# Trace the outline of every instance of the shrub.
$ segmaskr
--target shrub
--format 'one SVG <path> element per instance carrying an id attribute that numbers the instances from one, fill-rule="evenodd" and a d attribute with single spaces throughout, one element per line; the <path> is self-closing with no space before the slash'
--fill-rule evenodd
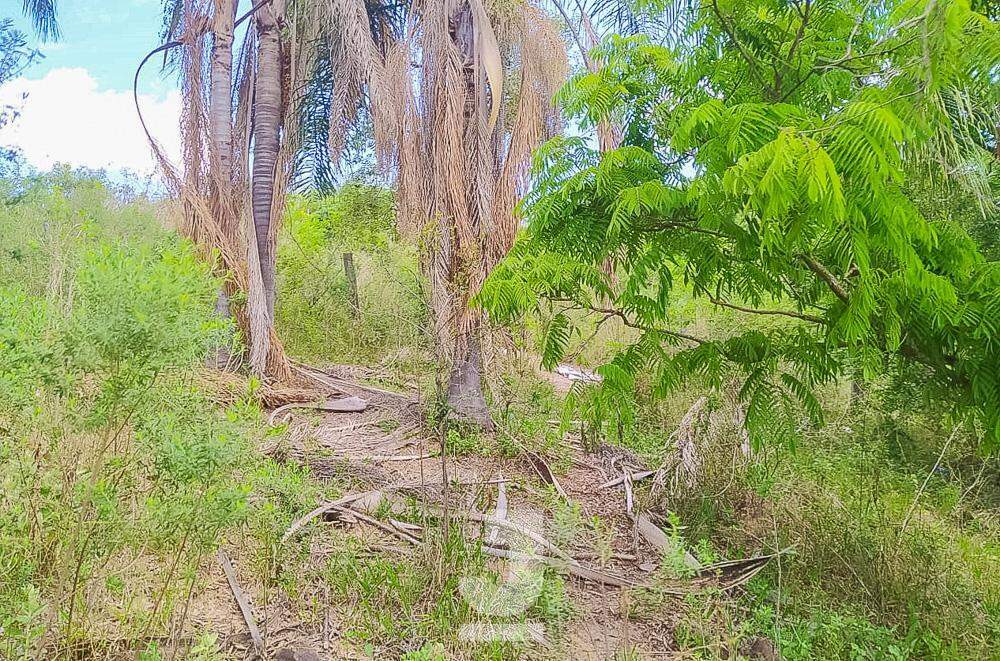
<path id="1" fill-rule="evenodd" d="M 25 249 L 0 255 L 0 273 L 18 275 L 17 288 L 0 288 L 0 566 L 4 575 L 0 585 L 0 657 L 21 658 L 108 654 L 107 638 L 140 640 L 159 634 L 178 616 L 175 607 L 186 602 L 202 558 L 219 543 L 222 533 L 246 515 L 248 489 L 232 469 L 246 452 L 243 421 L 221 415 L 194 383 L 194 374 L 226 325 L 212 313 L 217 283 L 187 244 L 161 231 L 147 208 L 114 205 L 106 189 L 93 182 L 77 182 L 66 191 L 34 192 L 0 212 L 0 233 L 12 228 L 13 246 Z M 114 236 L 114 223 L 129 216 L 136 221 L 132 237 Z M 31 240 L 45 224 L 59 239 L 51 242 Z"/>
<path id="2" fill-rule="evenodd" d="M 397 240 L 394 229 L 394 203 L 391 191 L 354 184 L 326 197 L 292 197 L 278 248 L 278 287 L 276 321 L 288 352 L 304 359 L 362 363 L 387 362 L 406 371 L 426 361 L 419 353 L 428 346 L 424 281 L 418 270 L 415 248 Z M 353 311 L 343 264 L 343 253 L 354 253 L 360 310 Z"/>

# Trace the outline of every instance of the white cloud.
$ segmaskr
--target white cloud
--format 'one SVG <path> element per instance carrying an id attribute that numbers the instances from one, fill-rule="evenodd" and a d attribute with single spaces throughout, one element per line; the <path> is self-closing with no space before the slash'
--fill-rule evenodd
<path id="1" fill-rule="evenodd" d="M 13 105 L 21 110 L 17 119 L 0 129 L 0 145 L 19 146 L 29 164 L 46 171 L 57 163 L 116 171 L 127 169 L 143 175 L 157 171 L 154 158 L 137 116 L 131 91 L 99 91 L 95 81 L 84 68 L 51 69 L 42 79 L 17 78 L 0 87 L 0 106 Z M 140 95 L 140 103 L 147 126 L 173 162 L 179 161 L 180 143 L 178 124 L 181 107 L 180 92 L 173 90 L 162 96 Z"/>

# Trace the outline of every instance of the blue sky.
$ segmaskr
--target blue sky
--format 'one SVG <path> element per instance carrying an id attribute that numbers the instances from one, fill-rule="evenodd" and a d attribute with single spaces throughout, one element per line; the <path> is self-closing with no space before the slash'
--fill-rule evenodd
<path id="1" fill-rule="evenodd" d="M 40 50 L 44 57 L 35 63 L 18 79 L 0 87 L 0 105 L 12 104 L 21 107 L 19 119 L 0 130 L 0 144 L 20 147 L 27 161 L 36 168 L 47 169 L 58 163 L 117 171 L 126 169 L 146 174 L 156 171 L 151 152 L 137 120 L 132 100 L 132 81 L 136 66 L 145 54 L 160 43 L 162 0 L 58 0 L 59 41 L 41 43 L 22 14 L 22 0 L 0 0 L 0 18 L 13 18 L 16 26 L 27 34 L 32 45 Z M 155 136 L 171 156 L 179 153 L 178 120 L 180 100 L 175 79 L 162 77 L 156 62 L 147 66 L 140 81 L 141 106 Z"/>
<path id="2" fill-rule="evenodd" d="M 44 59 L 34 64 L 27 73 L 28 78 L 40 78 L 53 69 L 82 67 L 97 81 L 99 89 L 131 90 L 133 72 L 140 59 L 150 50 L 160 43 L 159 35 L 162 28 L 162 0 L 59 0 L 57 9 L 62 38 L 55 42 L 39 43 L 21 12 L 22 0 L 0 0 L 0 17 L 14 18 L 16 24 L 43 53 Z M 162 93 L 174 86 L 174 82 L 163 80 L 156 67 L 149 67 L 141 81 L 140 91 L 147 93 Z"/>

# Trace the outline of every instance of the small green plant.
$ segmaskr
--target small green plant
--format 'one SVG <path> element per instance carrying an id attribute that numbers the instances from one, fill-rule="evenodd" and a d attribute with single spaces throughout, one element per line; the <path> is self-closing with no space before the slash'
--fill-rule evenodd
<path id="1" fill-rule="evenodd" d="M 594 549 L 596 550 L 598 562 L 602 565 L 607 565 L 614 553 L 614 540 L 616 532 L 614 526 L 611 522 L 605 520 L 598 516 L 593 516 L 590 521 L 591 535 Z"/>
<path id="2" fill-rule="evenodd" d="M 401 658 L 405 661 L 447 661 L 448 657 L 444 645 L 439 643 L 429 643 L 425 644 L 419 649 L 415 651 L 405 653 Z"/>
<path id="3" fill-rule="evenodd" d="M 487 456 L 493 454 L 487 442 L 487 437 L 474 428 L 455 424 L 449 426 L 446 437 L 445 449 L 447 453 L 454 456 L 479 455 Z"/>
<path id="4" fill-rule="evenodd" d="M 577 609 L 567 591 L 565 581 L 563 577 L 551 570 L 547 570 L 541 592 L 529 611 L 529 616 L 541 618 L 546 624 L 554 627 L 557 632 L 577 613 Z"/>
<path id="5" fill-rule="evenodd" d="M 666 531 L 670 542 L 670 547 L 668 551 L 664 551 L 661 557 L 662 561 L 659 571 L 671 578 L 691 577 L 695 571 L 687 559 L 688 550 L 686 541 L 681 533 L 683 527 L 680 519 L 676 513 L 670 511 L 667 516 L 668 527 Z"/>
<path id="6" fill-rule="evenodd" d="M 195 644 L 190 650 L 187 657 L 191 661 L 225 661 L 226 656 L 219 644 L 218 635 L 214 633 L 206 632 L 199 636 Z"/>
<path id="7" fill-rule="evenodd" d="M 553 490 L 550 495 L 551 509 L 552 515 L 550 536 L 552 542 L 561 548 L 569 548 L 588 527 L 580 504 L 574 501 L 567 500 L 559 496 Z"/>

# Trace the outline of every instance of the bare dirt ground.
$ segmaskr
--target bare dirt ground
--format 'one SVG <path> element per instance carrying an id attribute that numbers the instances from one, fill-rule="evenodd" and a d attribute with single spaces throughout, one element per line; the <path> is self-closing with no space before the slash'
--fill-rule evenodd
<path id="1" fill-rule="evenodd" d="M 514 459 L 489 456 L 441 456 L 440 441 L 424 427 L 421 403 L 413 396 L 346 387 L 369 404 L 364 412 L 337 413 L 298 408 L 275 411 L 274 424 L 287 423 L 287 432 L 263 450 L 275 458 L 305 465 L 317 480 L 335 480 L 352 493 L 376 492 L 375 502 L 357 502 L 352 513 L 326 513 L 305 524 L 299 533 L 309 538 L 309 557 L 300 560 L 305 567 L 322 565 L 336 537 L 355 536 L 380 553 L 405 554 L 414 551 L 404 538 L 408 535 L 420 538 L 421 530 L 392 522 L 393 502 L 406 495 L 437 511 L 446 506 L 458 517 L 468 514 L 541 522 L 541 536 L 548 537 L 554 518 L 549 506 L 554 492 L 568 503 L 575 503 L 586 521 L 599 520 L 602 533 L 602 548 L 569 544 L 561 550 L 574 558 L 582 571 L 568 574 L 565 581 L 576 612 L 558 639 L 531 647 L 526 658 L 615 659 L 627 651 L 633 659 L 674 657 L 673 623 L 661 608 L 654 619 L 635 617 L 628 586 L 645 582 L 659 566 L 663 555 L 646 540 L 627 513 L 623 485 L 601 488 L 605 483 L 638 468 L 638 459 L 606 447 L 594 453 L 585 452 L 572 432 L 564 438 L 564 456 L 546 458 L 528 453 Z M 288 660 L 368 658 L 342 637 L 349 613 L 330 605 L 328 592 L 321 583 L 311 582 L 294 602 L 312 601 L 317 607 L 304 612 L 283 594 L 262 594 L 261 581 L 247 570 L 237 543 L 227 548 L 266 642 L 265 657 Z M 237 658 L 253 658 L 254 651 L 248 628 L 221 569 L 211 564 L 206 585 L 194 597 L 188 618 L 196 629 L 216 632 Z M 470 522 L 464 530 L 471 539 L 490 534 L 481 523 Z M 547 376 L 559 389 L 568 389 L 568 379 L 553 373 Z M 569 468 L 556 474 L 556 485 L 547 476 L 550 464 Z M 490 566 L 502 574 L 507 560 L 491 557 Z M 343 367 L 330 373 L 345 380 L 355 375 Z M 381 506 L 381 528 L 361 516 L 375 517 Z"/>

